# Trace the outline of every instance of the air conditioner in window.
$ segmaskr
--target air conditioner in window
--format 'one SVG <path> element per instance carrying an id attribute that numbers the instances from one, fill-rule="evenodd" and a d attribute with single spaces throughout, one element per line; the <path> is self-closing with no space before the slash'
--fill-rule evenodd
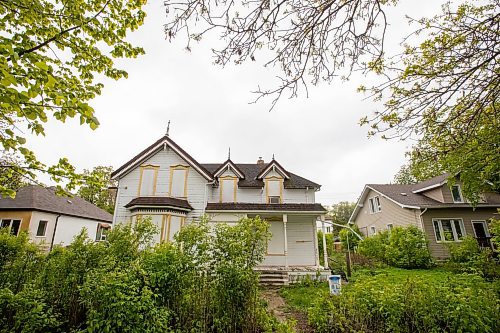
<path id="1" fill-rule="evenodd" d="M 279 204 L 280 202 L 280 197 L 269 197 L 269 203 L 272 204 Z"/>

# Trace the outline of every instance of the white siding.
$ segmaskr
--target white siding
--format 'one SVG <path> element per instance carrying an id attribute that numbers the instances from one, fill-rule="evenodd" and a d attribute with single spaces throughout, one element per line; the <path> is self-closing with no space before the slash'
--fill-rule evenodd
<path id="1" fill-rule="evenodd" d="M 167 196 L 169 191 L 170 179 L 170 167 L 176 165 L 189 165 L 171 149 L 167 146 L 166 150 L 162 149 L 140 164 L 145 165 L 150 165 L 159 166 L 156 188 L 156 196 Z M 119 180 L 114 220 L 115 223 L 131 222 L 131 218 L 130 211 L 124 206 L 137 196 L 140 176 L 140 168 L 138 166 Z M 188 214 L 188 222 L 195 220 L 203 215 L 206 204 L 206 194 L 207 180 L 191 167 L 189 167 L 187 181 L 187 199 L 194 210 Z"/>

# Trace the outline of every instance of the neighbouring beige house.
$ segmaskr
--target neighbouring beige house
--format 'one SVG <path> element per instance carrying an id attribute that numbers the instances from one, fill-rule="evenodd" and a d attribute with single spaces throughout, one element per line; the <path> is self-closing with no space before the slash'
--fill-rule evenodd
<path id="1" fill-rule="evenodd" d="M 451 189 L 447 183 L 450 174 L 444 174 L 416 184 L 407 185 L 397 184 L 367 184 L 364 188 L 349 222 L 355 224 L 365 236 L 371 236 L 380 231 L 390 229 L 397 226 L 405 227 L 413 225 L 425 231 L 428 241 L 430 250 L 433 256 L 438 259 L 444 259 L 449 256 L 446 244 L 450 242 L 460 242 L 464 236 L 470 235 L 476 238 L 481 247 L 491 247 L 488 220 L 496 216 L 497 210 L 500 206 L 500 193 L 484 193 L 480 202 L 474 208 L 462 194 L 459 176 Z"/>
<path id="2" fill-rule="evenodd" d="M 15 198 L 0 198 L 0 228 L 9 228 L 12 235 L 17 235 L 23 231 L 27 231 L 31 240 L 48 250 L 55 245 L 65 246 L 70 244 L 75 236 L 79 234 L 84 227 L 89 237 L 97 241 L 104 240 L 112 222 L 112 215 L 78 196 L 68 197 L 56 195 L 54 188 L 47 188 L 36 185 L 28 185 L 18 190 Z"/>

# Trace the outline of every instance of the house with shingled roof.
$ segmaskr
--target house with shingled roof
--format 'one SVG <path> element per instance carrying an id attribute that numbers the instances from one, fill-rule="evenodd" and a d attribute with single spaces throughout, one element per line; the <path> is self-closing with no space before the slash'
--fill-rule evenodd
<path id="1" fill-rule="evenodd" d="M 202 216 L 207 216 L 211 223 L 235 223 L 242 218 L 259 216 L 270 224 L 271 238 L 268 243 L 267 254 L 260 266 L 294 270 L 314 271 L 320 267 L 316 231 L 316 220 L 325 214 L 326 210 L 320 204 L 315 202 L 315 193 L 321 189 L 320 185 L 289 171 L 274 158 L 266 164 L 261 158 L 255 163 L 237 163 L 228 158 L 225 162 L 213 163 L 199 163 L 166 134 L 113 172 L 112 178 L 118 181 L 118 185 L 114 218 L 114 223 L 136 222 L 147 215 L 157 225 L 159 232 L 156 236 L 156 242 L 163 242 L 172 240 L 175 233 L 188 223 L 197 223 Z"/>
<path id="2" fill-rule="evenodd" d="M 355 224 L 365 236 L 369 237 L 383 230 L 388 230 L 397 226 L 405 227 L 413 225 L 423 230 L 426 236 L 431 254 L 437 259 L 446 259 L 449 255 L 446 244 L 452 242 L 459 242 L 467 235 L 474 236 L 481 247 L 491 247 L 490 236 L 488 228 L 488 221 L 495 216 L 498 218 L 497 211 L 500 207 L 500 193 L 483 193 L 480 201 L 474 206 L 463 196 L 459 174 L 455 177 L 453 185 L 449 186 L 448 181 L 452 176 L 447 173 L 416 184 L 366 184 L 359 198 L 355 209 L 350 218 L 349 223 Z"/>
<path id="3" fill-rule="evenodd" d="M 98 241 L 105 240 L 107 232 L 111 227 L 112 219 L 112 214 L 77 196 L 70 197 L 57 195 L 53 187 L 46 188 L 38 185 L 30 185 L 20 188 L 17 192 L 15 198 L 0 198 L 0 228 L 10 228 L 11 234 L 16 235 L 24 231 L 28 232 L 31 241 L 48 250 L 55 245 L 68 246 L 84 227 L 90 239 Z"/>

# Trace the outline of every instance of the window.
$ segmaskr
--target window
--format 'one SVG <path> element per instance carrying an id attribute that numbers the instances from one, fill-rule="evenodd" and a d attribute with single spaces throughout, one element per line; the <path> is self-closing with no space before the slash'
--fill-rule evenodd
<path id="1" fill-rule="evenodd" d="M 108 232 L 109 232 L 110 228 L 111 227 L 107 224 L 99 223 L 97 227 L 96 240 L 97 241 L 106 241 Z"/>
<path id="2" fill-rule="evenodd" d="M 169 192 L 171 197 L 183 197 L 183 198 L 187 197 L 187 184 L 188 168 L 190 167 L 184 166 L 173 166 L 170 170 L 170 187 Z"/>
<path id="3" fill-rule="evenodd" d="M 149 165 L 147 166 L 141 166 L 141 170 L 140 181 L 139 191 L 138 196 L 154 196 L 156 191 L 156 185 L 157 175 L 159 167 Z"/>
<path id="4" fill-rule="evenodd" d="M 375 196 L 375 197 L 369 199 L 371 213 L 376 213 L 381 211 L 381 205 L 379 196 Z"/>
<path id="5" fill-rule="evenodd" d="M 465 235 L 463 223 L 461 219 L 433 219 L 433 223 L 436 240 L 439 242 L 446 241 L 460 241 Z"/>
<path id="6" fill-rule="evenodd" d="M 17 219 L 2 219 L 0 225 L 1 228 L 10 228 L 10 233 L 13 235 L 17 236 L 19 232 L 21 223 L 21 220 Z"/>
<path id="7" fill-rule="evenodd" d="M 226 178 L 221 178 L 220 181 L 220 202 L 236 202 L 237 178 L 233 177 L 228 177 Z"/>
<path id="8" fill-rule="evenodd" d="M 376 228 L 375 226 L 371 226 L 370 229 L 370 235 L 375 235 L 376 233 Z"/>
<path id="9" fill-rule="evenodd" d="M 331 227 L 326 227 L 326 233 L 331 233 Z"/>
<path id="10" fill-rule="evenodd" d="M 282 202 L 282 180 L 278 178 L 273 178 L 275 179 L 266 179 L 266 189 L 267 203 L 272 204 L 278 204 Z"/>
<path id="11" fill-rule="evenodd" d="M 393 224 L 391 223 L 389 224 L 387 224 L 387 230 L 391 231 L 393 228 Z"/>
<path id="12" fill-rule="evenodd" d="M 48 222 L 44 220 L 40 220 L 38 226 L 36 236 L 39 237 L 44 237 L 46 234 L 47 224 Z"/>
<path id="13" fill-rule="evenodd" d="M 453 200 L 454 203 L 462 203 L 463 201 L 463 200 L 460 187 L 459 185 L 453 185 L 451 189 Z"/>

